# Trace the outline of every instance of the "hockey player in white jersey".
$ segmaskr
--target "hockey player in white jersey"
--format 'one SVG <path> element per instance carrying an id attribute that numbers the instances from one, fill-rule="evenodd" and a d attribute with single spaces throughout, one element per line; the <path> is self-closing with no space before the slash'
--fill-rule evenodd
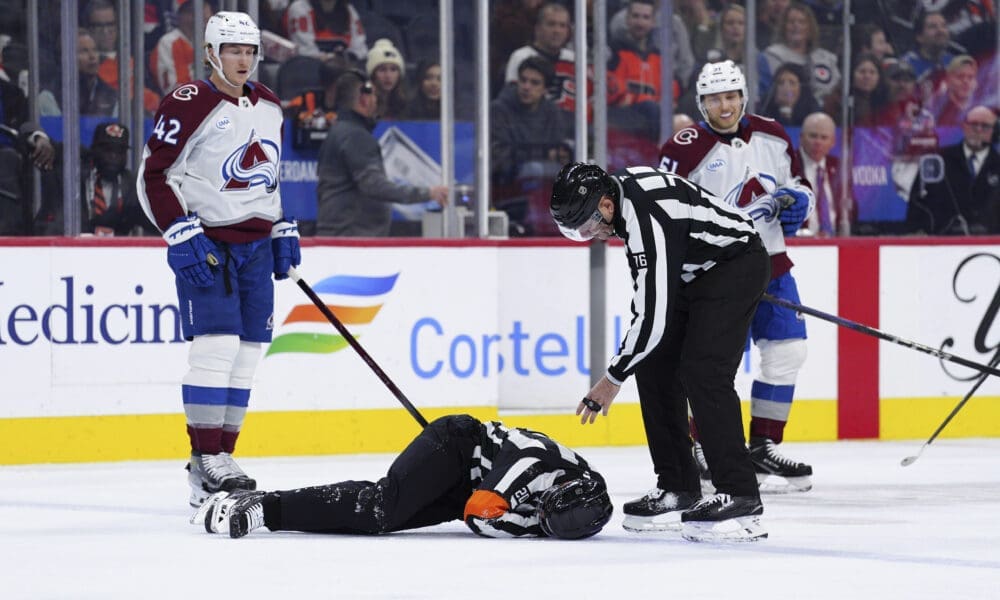
<path id="1" fill-rule="evenodd" d="M 206 55 L 213 69 L 209 79 L 182 85 L 165 97 L 156 113 L 154 130 L 146 144 L 137 178 L 138 196 L 146 214 L 162 233 L 167 245 L 167 262 L 175 274 L 183 334 L 190 342 L 188 371 L 183 380 L 182 396 L 192 451 L 189 464 L 190 504 L 198 507 L 208 496 L 220 490 L 255 489 L 257 483 L 240 469 L 232 457 L 247 409 L 253 377 L 262 343 L 271 341 L 273 322 L 273 279 L 286 279 L 289 268 L 301 262 L 297 225 L 283 218 L 278 185 L 282 116 L 279 99 L 266 87 L 248 81 L 261 57 L 260 31 L 248 14 L 221 11 L 209 19 L 205 29 Z"/>
<path id="2" fill-rule="evenodd" d="M 771 258 L 773 274 L 766 293 L 797 303 L 799 299 L 795 280 L 790 270 L 793 264 L 787 255 L 784 236 L 795 234 L 815 204 L 813 192 L 804 178 L 800 159 L 782 125 L 771 119 L 746 113 L 747 89 L 743 73 L 730 61 L 705 64 L 696 82 L 699 109 L 705 120 L 675 133 L 661 148 L 659 164 L 665 170 L 687 177 L 727 201 L 749 212 Z M 760 352 L 760 372 L 752 384 L 751 401 L 750 450 L 762 491 L 781 492 L 810 490 L 812 466 L 788 459 L 777 451 L 790 411 L 797 375 L 806 357 L 806 330 L 803 318 L 794 311 L 761 301 L 752 321 L 751 335 Z"/>

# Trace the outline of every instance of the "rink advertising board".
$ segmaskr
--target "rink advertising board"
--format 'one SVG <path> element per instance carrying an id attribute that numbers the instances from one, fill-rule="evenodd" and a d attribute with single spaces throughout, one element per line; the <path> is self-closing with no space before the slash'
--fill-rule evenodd
<path id="1" fill-rule="evenodd" d="M 542 429 L 573 445 L 640 444 L 643 438 L 634 385 L 626 384 L 610 417 L 583 429 L 571 413 L 589 386 L 589 248 L 553 240 L 446 242 L 408 241 L 348 242 L 307 240 L 300 273 L 405 394 L 428 418 L 460 411 Z M 1 463 L 182 457 L 187 446 L 178 385 L 187 367 L 172 276 L 158 240 L 6 240 L 0 244 L 0 374 L 6 384 L 0 408 Z M 263 348 L 240 449 L 244 455 L 272 455 L 392 451 L 416 434 L 416 423 L 301 290 L 287 280 L 276 284 L 273 342 Z M 876 309 L 867 324 L 986 363 L 996 349 L 990 331 L 1000 273 L 1000 248 L 992 245 L 886 245 L 850 240 L 836 244 L 807 243 L 792 249 L 803 303 L 830 314 Z M 827 322 L 809 319 L 809 356 L 798 383 L 787 439 L 819 440 L 852 437 L 924 437 L 971 386 L 969 370 L 947 368 L 931 357 L 884 343 L 846 339 L 842 330 Z M 631 281 L 620 244 L 607 247 L 607 356 L 611 356 L 630 325 Z M 1000 435 L 994 414 L 998 383 L 990 381 L 945 435 Z M 736 380 L 740 396 L 747 400 L 758 357 L 749 346 Z"/>

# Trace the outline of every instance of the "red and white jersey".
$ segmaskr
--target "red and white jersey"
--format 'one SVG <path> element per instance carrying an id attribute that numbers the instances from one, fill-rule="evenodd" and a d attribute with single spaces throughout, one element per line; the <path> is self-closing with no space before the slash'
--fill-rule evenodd
<path id="1" fill-rule="evenodd" d="M 814 203 L 812 192 L 805 180 L 800 159 L 782 125 L 769 118 L 748 114 L 742 118 L 737 134 L 723 136 L 714 131 L 703 121 L 675 133 L 661 148 L 659 166 L 664 170 L 684 176 L 731 204 L 742 208 L 754 216 L 754 224 L 772 260 L 772 277 L 777 277 L 789 270 L 793 264 L 788 258 L 781 224 L 774 213 L 761 214 L 753 210 L 754 201 L 773 192 L 780 187 L 792 187 L 808 193 L 811 207 Z"/>
<path id="2" fill-rule="evenodd" d="M 280 160 L 282 113 L 279 100 L 274 93 L 259 83 L 247 83 L 248 93 L 237 99 L 223 93 L 206 79 L 180 86 L 164 98 L 154 118 L 154 129 L 145 146 L 137 177 L 138 196 L 145 212 L 161 231 L 166 230 L 175 219 L 193 212 L 199 216 L 209 238 L 234 243 L 251 241 L 270 235 L 272 223 L 282 217 L 278 180 Z"/>

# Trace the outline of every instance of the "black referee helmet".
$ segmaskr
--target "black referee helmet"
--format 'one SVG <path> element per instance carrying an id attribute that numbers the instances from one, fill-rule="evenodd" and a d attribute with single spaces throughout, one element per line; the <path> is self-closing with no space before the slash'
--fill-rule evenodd
<path id="1" fill-rule="evenodd" d="M 605 194 L 617 198 L 617 189 L 608 174 L 600 166 L 576 162 L 565 165 L 558 174 L 553 186 L 550 202 L 550 213 L 558 225 L 567 230 L 576 230 L 587 222 L 597 209 L 600 200 Z"/>
<path id="2" fill-rule="evenodd" d="M 543 492 L 539 502 L 538 514 L 541 527 L 544 533 L 550 537 L 565 539 L 581 539 L 595 535 L 609 522 L 613 511 L 613 506 L 604 483 L 600 479 L 578 478 L 553 486 Z"/>

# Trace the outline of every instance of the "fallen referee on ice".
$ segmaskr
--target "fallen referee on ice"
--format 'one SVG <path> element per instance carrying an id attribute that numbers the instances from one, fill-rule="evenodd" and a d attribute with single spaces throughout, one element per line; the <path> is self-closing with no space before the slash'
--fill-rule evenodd
<path id="1" fill-rule="evenodd" d="M 454 520 L 463 520 L 473 532 L 486 537 L 509 537 L 532 536 L 578 539 L 594 536 L 608 523 L 614 510 L 603 478 L 580 456 L 541 433 L 525 429 L 508 427 L 499 422 L 482 422 L 468 415 L 451 415 L 432 421 L 393 462 L 385 476 L 377 481 L 349 481 L 283 491 L 268 492 L 240 490 L 214 493 L 191 518 L 193 524 L 203 523 L 209 533 L 227 533 L 235 539 L 263 526 L 272 531 L 356 534 L 381 534 L 435 525 Z"/>

